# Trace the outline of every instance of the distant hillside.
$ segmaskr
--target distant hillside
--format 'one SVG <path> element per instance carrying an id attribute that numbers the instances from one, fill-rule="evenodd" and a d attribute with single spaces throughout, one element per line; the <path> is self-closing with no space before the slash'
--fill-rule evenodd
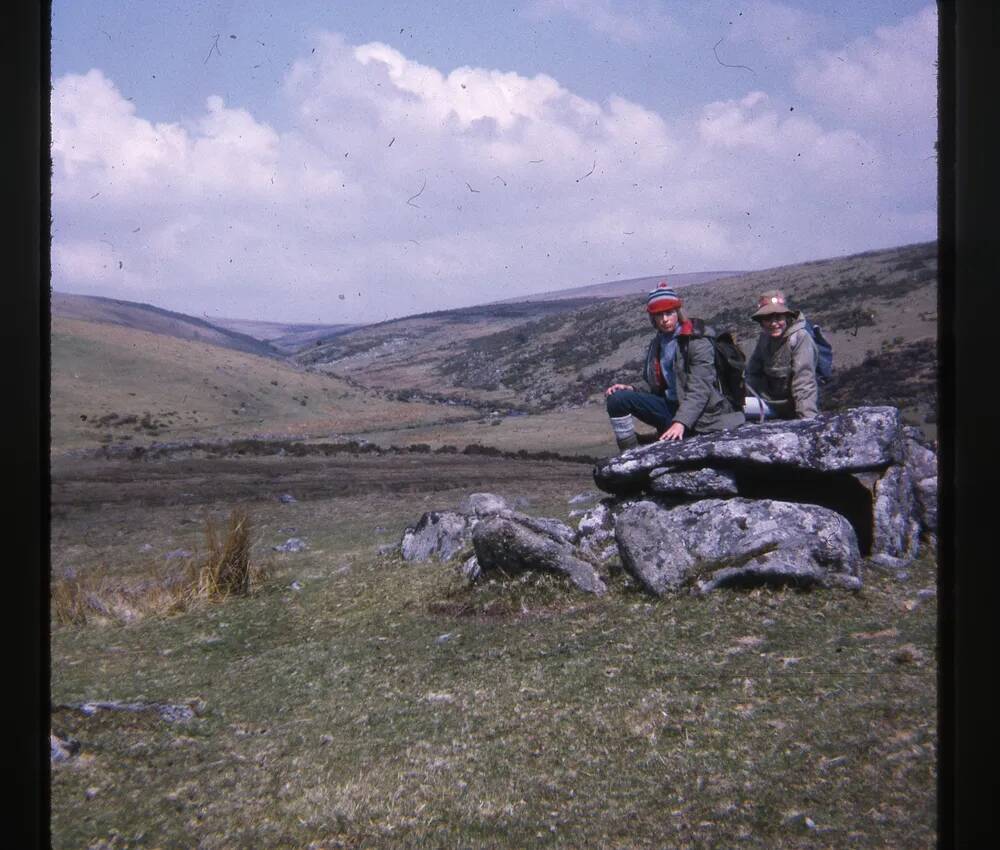
<path id="1" fill-rule="evenodd" d="M 300 362 L 406 398 L 473 399 L 512 409 L 537 412 L 597 400 L 605 387 L 614 381 L 639 382 L 640 360 L 651 331 L 639 291 L 624 297 L 506 303 L 429 314 L 362 327 L 302 353 Z M 718 325 L 733 328 L 741 344 L 749 353 L 760 329 L 749 318 L 758 292 L 772 288 L 784 288 L 790 300 L 823 328 L 835 347 L 835 383 L 824 393 L 828 405 L 849 406 L 865 403 L 897 403 L 906 408 L 912 422 L 932 423 L 936 415 L 937 245 L 926 243 L 757 271 L 679 288 L 691 313 Z"/>
<path id="2" fill-rule="evenodd" d="M 121 325 L 71 319 L 58 315 L 53 318 L 51 337 L 51 438 L 53 451 L 113 443 L 209 439 L 267 433 L 289 436 L 363 433 L 391 422 L 400 427 L 433 424 L 476 415 L 466 407 L 408 403 L 386 398 L 386 394 L 352 386 L 348 380 L 311 372 L 284 359 L 264 357 L 165 334 L 143 331 Z"/>
<path id="3" fill-rule="evenodd" d="M 329 339 L 356 328 L 354 324 L 336 324 L 332 325 L 320 324 L 283 323 L 225 318 L 213 316 L 205 316 L 212 324 L 268 343 L 283 353 L 292 354 L 323 340 Z"/>
<path id="4" fill-rule="evenodd" d="M 549 301 L 576 298 L 610 298 L 639 293 L 644 293 L 651 289 L 660 281 L 666 279 L 675 287 L 688 287 L 746 273 L 735 271 L 710 271 L 703 272 L 675 274 L 671 272 L 650 276 L 605 282 L 536 294 L 530 296 L 504 300 L 499 303 Z"/>
<path id="5" fill-rule="evenodd" d="M 146 304 L 100 297 L 53 292 L 51 306 L 53 316 L 122 326 L 138 330 L 204 343 L 242 352 L 271 357 L 282 356 L 283 352 L 266 342 L 249 335 L 214 325 L 202 319 Z"/>

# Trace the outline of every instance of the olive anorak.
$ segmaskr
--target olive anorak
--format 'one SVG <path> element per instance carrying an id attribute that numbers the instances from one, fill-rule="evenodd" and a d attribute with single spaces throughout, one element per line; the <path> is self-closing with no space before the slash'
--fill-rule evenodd
<path id="1" fill-rule="evenodd" d="M 786 329 L 780 337 L 772 337 L 766 333 L 761 334 L 747 364 L 745 375 L 746 384 L 766 402 L 780 419 L 813 419 L 818 413 L 818 387 L 816 373 L 818 351 L 811 335 L 806 328 L 805 317 L 799 310 L 790 315 Z"/>

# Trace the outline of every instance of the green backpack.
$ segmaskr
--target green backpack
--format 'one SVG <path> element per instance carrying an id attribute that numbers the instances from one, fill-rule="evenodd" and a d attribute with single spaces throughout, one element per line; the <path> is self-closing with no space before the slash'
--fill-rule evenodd
<path id="1" fill-rule="evenodd" d="M 717 387 L 735 411 L 743 410 L 746 394 L 745 380 L 746 356 L 735 340 L 731 332 L 727 330 L 717 333 L 701 319 L 691 318 L 692 332 L 690 336 L 679 338 L 706 338 L 712 343 L 715 355 L 715 365 L 717 376 Z M 690 371 L 690 361 L 684 352 L 686 369 Z"/>

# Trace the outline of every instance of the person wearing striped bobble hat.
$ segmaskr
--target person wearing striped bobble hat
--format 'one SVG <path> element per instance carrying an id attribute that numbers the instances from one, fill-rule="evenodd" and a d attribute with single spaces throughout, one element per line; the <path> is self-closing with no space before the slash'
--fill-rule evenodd
<path id="1" fill-rule="evenodd" d="M 619 450 L 624 451 L 639 445 L 633 419 L 638 419 L 656 429 L 660 440 L 679 440 L 692 434 L 732 429 L 744 423 L 744 413 L 735 410 L 720 390 L 716 369 L 714 345 L 705 335 L 694 335 L 692 323 L 685 314 L 682 300 L 664 279 L 646 297 L 646 310 L 657 333 L 647 348 L 643 377 L 651 391 L 639 391 L 632 385 L 616 383 L 606 389 L 606 406 Z"/>

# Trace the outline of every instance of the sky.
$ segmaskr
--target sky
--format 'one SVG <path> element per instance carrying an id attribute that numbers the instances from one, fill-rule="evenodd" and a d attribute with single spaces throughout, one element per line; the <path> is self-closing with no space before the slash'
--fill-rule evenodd
<path id="1" fill-rule="evenodd" d="M 687 272 L 760 269 L 936 239 L 936 88 L 937 18 L 935 5 L 904 0 L 830 2 L 607 0 L 509 0 L 505 3 L 296 0 L 166 0 L 141 4 L 119 0 L 54 0 L 52 7 L 52 283 L 54 290 L 138 301 L 194 315 L 299 323 L 364 323 L 618 279 Z"/>

